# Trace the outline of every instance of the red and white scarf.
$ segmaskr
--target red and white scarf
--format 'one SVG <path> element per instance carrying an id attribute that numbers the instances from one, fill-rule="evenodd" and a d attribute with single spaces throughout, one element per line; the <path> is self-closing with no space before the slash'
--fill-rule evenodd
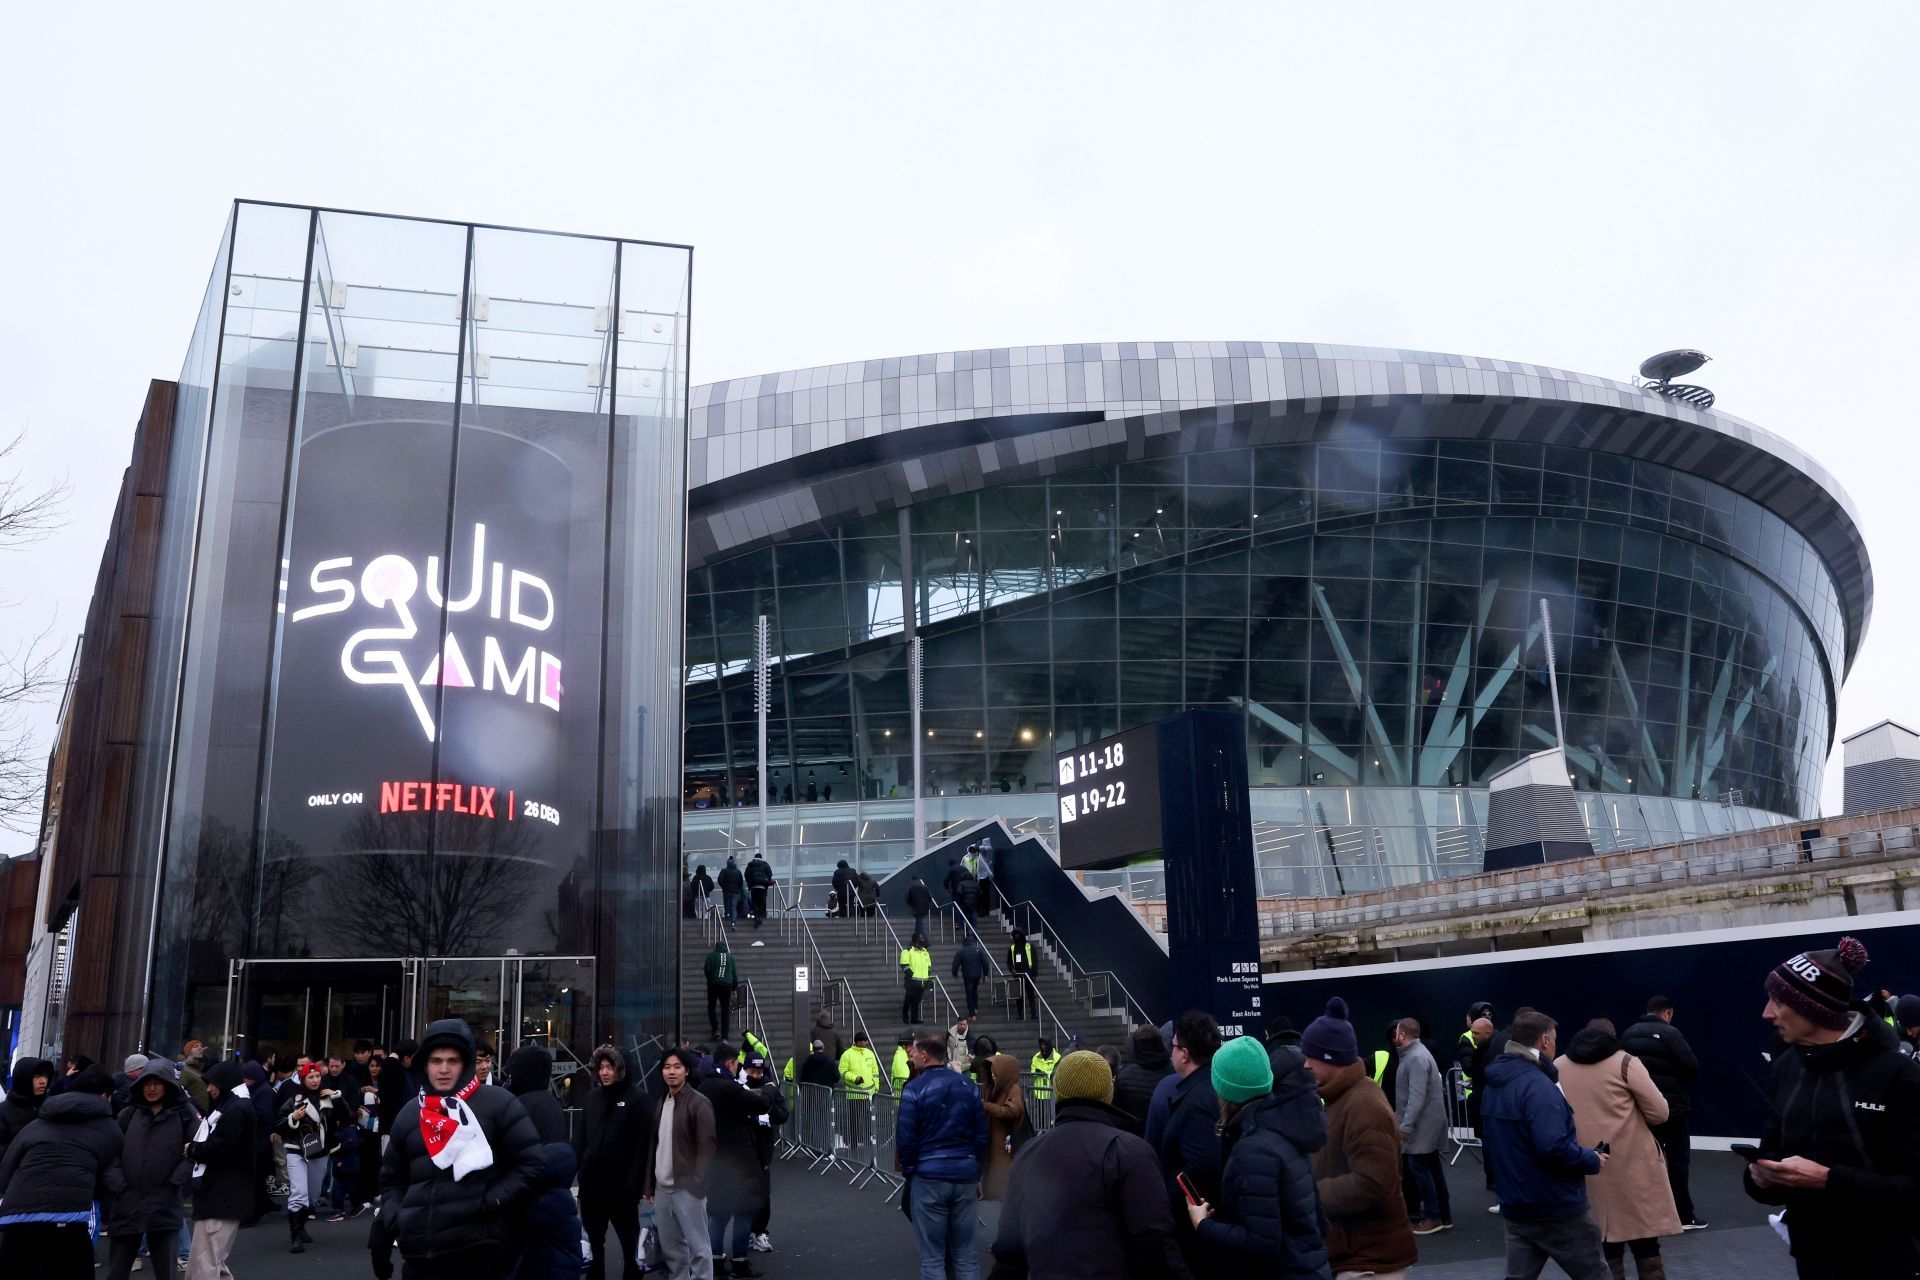
<path id="1" fill-rule="evenodd" d="M 420 1126 L 426 1149 L 435 1166 L 452 1171 L 456 1182 L 468 1174 L 490 1167 L 493 1162 L 491 1147 L 477 1119 L 465 1101 L 482 1085 L 477 1076 L 454 1095 L 429 1096 L 423 1088 L 420 1093 Z"/>

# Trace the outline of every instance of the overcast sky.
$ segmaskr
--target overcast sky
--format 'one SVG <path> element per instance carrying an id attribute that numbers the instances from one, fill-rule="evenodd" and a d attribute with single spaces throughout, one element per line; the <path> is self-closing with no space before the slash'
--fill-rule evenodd
<path id="1" fill-rule="evenodd" d="M 1558 6 L 1292 5 L 360 5 L 18 5 L 0 47 L 0 430 L 28 429 L 27 470 L 72 483 L 68 525 L 55 539 L 0 561 L 0 644 L 50 628 L 63 646 L 81 626 L 146 381 L 177 375 L 230 200 L 249 197 L 687 242 L 695 246 L 695 381 L 836 361 L 983 346 L 1118 340 L 1264 339 L 1392 346 L 1510 358 L 1626 379 L 1645 355 L 1678 345 L 1705 349 L 1720 407 L 1799 443 L 1832 469 L 1862 510 L 1875 573 L 1874 623 L 1840 705 L 1841 735 L 1890 716 L 1920 727 L 1914 639 L 1920 631 L 1920 458 L 1906 378 L 1919 345 L 1915 254 L 1918 7 L 1730 4 Z M 1827 778 L 1828 809 L 1839 806 L 1837 758 Z"/>

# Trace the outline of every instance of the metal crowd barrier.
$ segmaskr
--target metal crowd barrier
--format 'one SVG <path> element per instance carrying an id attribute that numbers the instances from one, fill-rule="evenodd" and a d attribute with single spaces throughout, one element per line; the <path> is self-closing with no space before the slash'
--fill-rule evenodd
<path id="1" fill-rule="evenodd" d="M 1468 1148 L 1480 1149 L 1483 1144 L 1473 1129 L 1467 1095 L 1467 1078 L 1461 1067 L 1455 1066 L 1447 1069 L 1445 1090 L 1449 1125 L 1448 1139 L 1454 1144 L 1454 1150 L 1448 1161 L 1449 1165 L 1456 1163 L 1463 1152 Z"/>
<path id="2" fill-rule="evenodd" d="M 898 1096 L 881 1091 L 868 1098 L 851 1097 L 846 1088 L 787 1081 L 783 1086 L 791 1116 L 776 1144 L 776 1157 L 805 1165 L 808 1171 L 824 1176 L 836 1172 L 848 1177 L 848 1186 L 859 1188 L 878 1183 L 885 1186 L 889 1203 L 904 1187 L 897 1160 Z M 1054 1126 L 1056 1101 L 1050 1087 L 1043 1087 L 1037 1097 L 1032 1074 L 1022 1073 L 1020 1085 L 1028 1117 L 1037 1133 L 1045 1132 Z"/>

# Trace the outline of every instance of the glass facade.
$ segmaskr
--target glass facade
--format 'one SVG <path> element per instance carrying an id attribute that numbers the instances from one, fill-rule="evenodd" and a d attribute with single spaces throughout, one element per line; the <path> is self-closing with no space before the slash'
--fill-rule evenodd
<path id="1" fill-rule="evenodd" d="M 148 712 L 165 722 L 172 751 L 151 757 L 146 821 L 159 856 L 149 1026 L 156 1045 L 220 1029 L 231 960 L 563 954 L 597 958 L 595 981 L 565 987 L 597 1003 L 565 1017 L 635 1037 L 672 1029 L 678 826 L 670 761 L 679 745 L 689 251 L 680 247 L 270 205 L 238 204 L 188 365 L 205 375 L 184 380 L 174 465 L 195 471 L 172 491 L 160 583 L 182 616 L 152 636 L 154 669 L 180 675 Z"/>
<path id="2" fill-rule="evenodd" d="M 1281 828 L 1473 832 L 1369 852 L 1398 879 L 1477 869 L 1479 817 L 1446 821 L 1448 805 L 1482 803 L 1472 787 L 1554 739 L 1538 600 L 1551 604 L 1570 764 L 1601 848 L 1750 824 L 1729 815 L 1815 813 L 1846 629 L 1833 576 L 1809 544 L 1778 517 L 1722 487 L 1672 469 L 1592 450 L 1511 442 L 1353 438 L 1306 444 L 1240 445 L 1076 471 L 927 501 L 705 565 L 689 575 L 686 783 L 689 832 L 718 830 L 718 812 L 757 798 L 751 661 L 754 618 L 772 618 L 776 664 L 770 720 L 768 798 L 837 846 L 840 825 L 872 826 L 913 786 L 904 636 L 909 617 L 926 644 L 925 775 L 929 800 L 978 796 L 998 814 L 1028 813 L 1013 797 L 1047 790 L 1053 752 L 1195 705 L 1245 711 L 1257 815 Z M 1302 893 L 1342 856 L 1321 838 L 1267 841 L 1273 872 L 1298 867 Z M 1321 818 L 1313 806 L 1386 803 L 1392 809 L 1354 823 Z M 859 814 L 826 822 L 850 800 Z"/>

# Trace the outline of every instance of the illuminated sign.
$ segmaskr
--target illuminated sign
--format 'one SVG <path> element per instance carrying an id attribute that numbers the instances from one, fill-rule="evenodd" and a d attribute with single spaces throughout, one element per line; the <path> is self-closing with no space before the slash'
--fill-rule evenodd
<path id="1" fill-rule="evenodd" d="M 387 551 L 370 558 L 355 582 L 355 556 L 334 556 L 316 561 L 297 581 L 304 581 L 318 602 L 295 607 L 287 618 L 291 625 L 352 610 L 361 602 L 390 619 L 352 632 L 340 649 L 339 666 L 349 681 L 366 685 L 394 685 L 402 688 L 427 740 L 435 738 L 434 718 L 421 689 L 439 685 L 495 693 L 560 711 L 562 660 L 535 643 L 503 642 L 488 624 L 499 624 L 544 634 L 553 626 L 557 611 L 553 589 L 543 578 L 499 560 L 486 564 L 487 527 L 475 522 L 470 536 L 471 562 L 465 591 L 457 599 L 442 599 L 439 555 L 426 554 L 421 570 L 406 556 Z M 413 600 L 422 592 L 428 604 L 463 622 L 457 631 L 450 618 L 444 641 L 416 675 L 405 646 L 422 635 Z M 482 630 L 478 679 L 459 637 Z M 460 617 L 486 605 L 483 615 L 473 620 L 472 631 Z"/>
<path id="2" fill-rule="evenodd" d="M 268 824 L 277 839 L 306 850 L 381 853 L 512 848 L 519 859 L 572 856 L 554 837 L 563 817 L 592 811 L 598 724 L 596 689 L 601 624 L 602 534 L 577 538 L 571 473 L 558 457 L 536 443 L 485 427 L 461 428 L 456 454 L 452 423 L 365 421 L 316 430 L 299 447 L 279 606 L 282 620 L 270 739 Z M 569 696 L 567 674 L 587 692 Z"/>
<path id="3" fill-rule="evenodd" d="M 1157 852 L 1162 844 L 1156 727 L 1148 725 L 1059 754 L 1055 763 L 1058 829 L 1062 864 L 1069 869 L 1090 869 L 1115 865 Z"/>

